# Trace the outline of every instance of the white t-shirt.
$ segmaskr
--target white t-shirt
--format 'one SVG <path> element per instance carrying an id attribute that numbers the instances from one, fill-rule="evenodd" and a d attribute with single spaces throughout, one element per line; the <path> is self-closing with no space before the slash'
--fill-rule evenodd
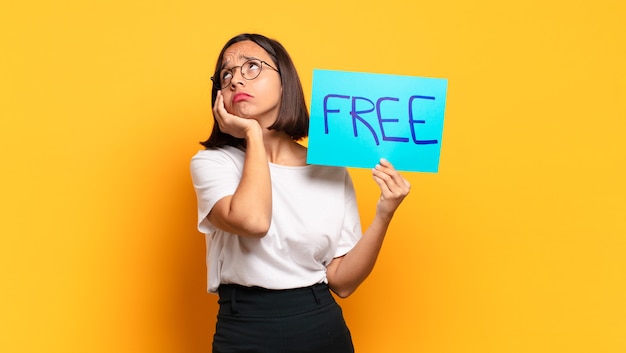
<path id="1" fill-rule="evenodd" d="M 191 159 L 191 174 L 198 201 L 198 230 L 206 235 L 208 276 L 208 292 L 216 292 L 220 283 L 232 283 L 248 286 L 256 286 L 272 289 L 285 289 L 303 287 L 327 281 L 326 276 L 326 266 L 335 258 L 346 254 L 359 240 L 362 232 L 353 185 L 350 176 L 345 168 L 313 165 L 299 166 L 285 166 L 270 163 L 272 194 L 272 218 L 268 233 L 262 239 L 242 237 L 221 230 L 212 225 L 206 217 L 217 201 L 234 193 L 239 183 L 242 174 L 245 152 L 234 147 L 226 146 L 219 149 L 201 150 Z"/>

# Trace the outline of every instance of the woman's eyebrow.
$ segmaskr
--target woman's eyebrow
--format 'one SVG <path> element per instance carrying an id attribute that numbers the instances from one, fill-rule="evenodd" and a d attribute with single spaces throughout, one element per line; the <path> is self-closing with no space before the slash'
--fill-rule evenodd
<path id="1" fill-rule="evenodd" d="M 251 56 L 240 55 L 239 58 L 240 59 L 251 60 L 255 59 L 256 60 L 261 60 L 261 59 L 257 57 Z M 222 70 L 226 67 L 229 62 L 230 61 L 224 61 L 219 69 Z"/>
<path id="2" fill-rule="evenodd" d="M 257 57 L 250 57 L 241 55 L 243 56 L 239 57 L 247 60 L 257 59 L 255 60 L 261 60 Z"/>

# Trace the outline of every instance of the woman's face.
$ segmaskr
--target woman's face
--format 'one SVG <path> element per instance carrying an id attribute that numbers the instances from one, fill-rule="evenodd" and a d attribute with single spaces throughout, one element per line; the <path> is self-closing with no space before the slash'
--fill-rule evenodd
<path id="1" fill-rule="evenodd" d="M 258 121 L 262 127 L 268 127 L 275 122 L 278 116 L 282 93 L 281 79 L 279 73 L 264 63 L 260 64 L 260 74 L 255 78 L 249 81 L 242 76 L 240 66 L 252 59 L 256 59 L 264 61 L 275 67 L 270 55 L 261 47 L 252 41 L 241 41 L 232 45 L 224 51 L 221 69 L 233 69 L 230 85 L 221 89 L 226 110 L 231 113 L 240 117 L 254 119 Z"/>

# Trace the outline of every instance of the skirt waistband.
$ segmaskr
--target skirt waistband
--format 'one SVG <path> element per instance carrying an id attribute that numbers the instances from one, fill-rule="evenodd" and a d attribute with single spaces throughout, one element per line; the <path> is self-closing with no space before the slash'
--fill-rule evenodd
<path id="1" fill-rule="evenodd" d="M 299 314 L 318 309 L 318 308 L 329 304 L 335 302 L 334 298 L 331 294 L 327 284 L 322 283 L 311 286 L 300 288 L 280 290 L 273 290 L 257 287 L 249 287 L 233 284 L 221 284 L 218 289 L 219 297 L 219 315 L 250 317 L 279 317 Z"/>

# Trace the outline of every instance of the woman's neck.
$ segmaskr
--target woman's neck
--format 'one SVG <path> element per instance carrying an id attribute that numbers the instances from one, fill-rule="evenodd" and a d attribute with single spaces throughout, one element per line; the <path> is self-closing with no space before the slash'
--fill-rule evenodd
<path id="1" fill-rule="evenodd" d="M 299 166 L 306 165 L 306 148 L 293 140 L 286 133 L 267 130 L 264 136 L 264 143 L 269 162 L 280 165 L 295 166 Z"/>

